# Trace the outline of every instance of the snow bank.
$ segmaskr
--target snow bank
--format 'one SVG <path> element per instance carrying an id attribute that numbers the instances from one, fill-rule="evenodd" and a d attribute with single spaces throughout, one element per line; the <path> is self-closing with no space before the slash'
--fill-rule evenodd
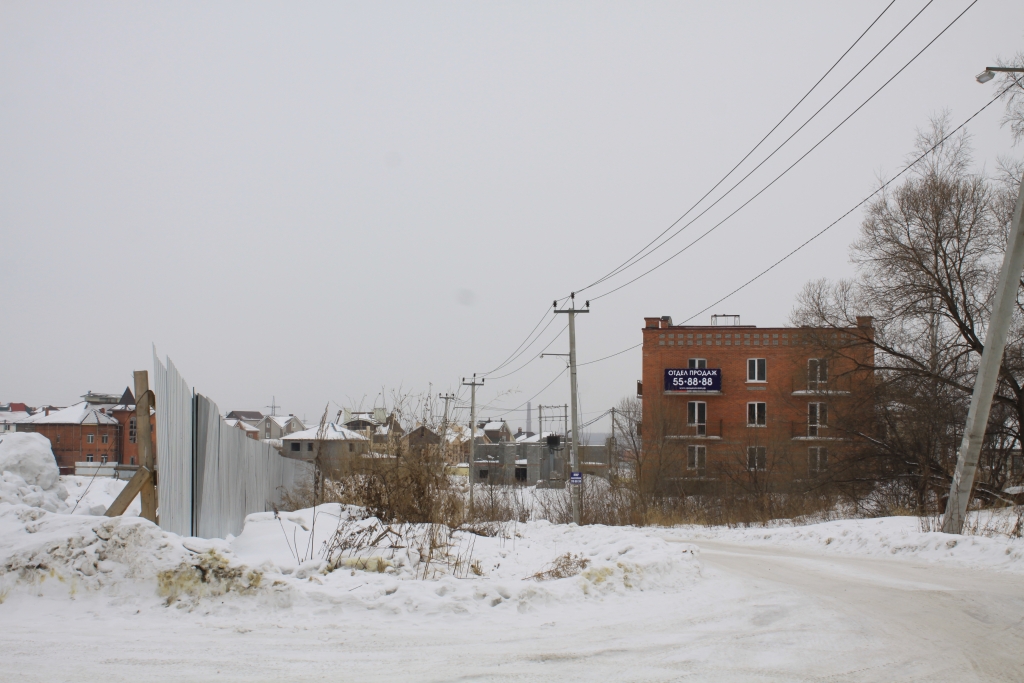
<path id="1" fill-rule="evenodd" d="M 816 553 L 903 558 L 975 568 L 1024 573 L 1024 539 L 995 534 L 989 535 L 956 535 L 921 530 L 926 526 L 919 517 L 902 517 L 842 520 L 803 526 L 740 529 L 683 527 L 678 530 L 681 537 L 699 543 L 700 539 L 755 545 L 777 545 Z M 1011 510 L 987 512 L 980 528 L 1012 528 Z M 973 518 L 967 521 L 969 527 L 979 520 Z"/>
<path id="2" fill-rule="evenodd" d="M 11 433 L 0 437 L 0 503 L 25 504 L 53 512 L 62 512 L 68 510 L 65 501 L 68 495 L 64 486 L 59 483 L 59 470 L 48 439 L 37 433 Z"/>
<path id="3" fill-rule="evenodd" d="M 59 470 L 49 440 L 40 434 L 16 432 L 0 436 L 0 472 L 9 472 L 18 475 L 30 485 L 38 486 L 45 490 L 52 489 L 59 479 Z"/>
<path id="4" fill-rule="evenodd" d="M 560 526 L 542 522 L 496 526 L 492 537 L 427 525 L 405 525 L 402 542 L 382 541 L 344 553 L 333 552 L 331 542 L 352 531 L 369 530 L 371 540 L 388 528 L 374 519 L 361 519 L 361 509 L 326 504 L 314 511 L 251 514 L 240 537 L 225 539 L 180 538 L 140 518 L 113 518 L 48 513 L 36 507 L 0 505 L 0 593 L 24 589 L 39 592 L 45 584 L 67 590 L 135 591 L 187 609 L 211 603 L 207 598 L 256 600 L 255 604 L 285 606 L 303 600 L 347 609 L 395 612 L 465 613 L 496 609 L 528 611 L 568 602 L 602 600 L 639 591 L 674 591 L 693 584 L 700 574 L 696 547 L 667 541 L 644 529 Z M 415 541 L 440 528 L 451 543 L 444 551 L 427 558 Z"/>
<path id="5" fill-rule="evenodd" d="M 69 494 L 66 503 L 69 509 L 73 509 L 74 514 L 84 514 L 98 516 L 103 515 L 127 483 L 127 480 L 114 479 L 109 477 L 91 476 L 63 475 L 60 480 Z M 123 516 L 139 516 L 141 512 L 140 496 L 136 496 L 125 512 Z"/>

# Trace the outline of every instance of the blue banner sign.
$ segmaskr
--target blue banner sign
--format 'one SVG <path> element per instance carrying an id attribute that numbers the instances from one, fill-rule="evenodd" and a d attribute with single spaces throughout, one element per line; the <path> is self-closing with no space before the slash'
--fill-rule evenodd
<path id="1" fill-rule="evenodd" d="M 721 392 L 721 368 L 686 368 L 684 369 L 664 369 L 664 388 L 666 392 Z"/>
<path id="2" fill-rule="evenodd" d="M 582 472 L 570 472 L 570 484 L 582 484 Z"/>

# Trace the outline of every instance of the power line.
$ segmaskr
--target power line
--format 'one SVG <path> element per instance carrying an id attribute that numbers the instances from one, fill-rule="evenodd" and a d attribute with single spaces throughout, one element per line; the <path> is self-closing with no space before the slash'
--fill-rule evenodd
<path id="1" fill-rule="evenodd" d="M 609 295 L 633 283 L 660 268 L 680 255 L 723 224 L 752 202 L 767 190 L 822 144 L 843 125 L 873 99 L 880 92 L 906 69 L 966 13 L 979 0 L 974 0 L 961 13 L 930 41 L 904 65 L 853 111 L 808 150 L 764 187 L 724 218 L 687 245 L 657 265 L 623 284 L 590 299 L 594 301 Z"/>
<path id="2" fill-rule="evenodd" d="M 794 255 L 866 203 L 912 168 L 947 140 L 961 130 L 969 123 L 1005 94 L 1005 88 L 944 137 L 897 173 L 894 177 L 887 181 L 844 213 L 831 223 L 764 270 L 743 284 L 708 306 L 685 319 L 681 323 L 685 323 L 702 314 L 726 300 L 754 282 Z M 604 357 L 580 364 L 581 366 L 599 362 L 627 352 L 643 345 L 640 343 Z"/>
<path id="3" fill-rule="evenodd" d="M 568 367 L 566 367 L 538 392 L 515 408 L 506 411 L 494 417 L 501 417 L 511 412 L 517 411 L 529 402 L 530 402 L 542 393 L 558 379 L 568 371 Z"/>
<path id="4" fill-rule="evenodd" d="M 682 321 L 684 323 L 689 321 L 716 306 L 748 286 L 805 247 L 830 229 L 857 209 L 862 206 L 919 162 L 986 109 L 1003 95 L 1002 91 L 988 102 L 952 131 L 894 176 L 834 221 L 767 268 L 728 294 L 701 310 Z"/>
<path id="5" fill-rule="evenodd" d="M 538 353 L 533 356 L 527 362 L 515 369 L 503 375 L 490 378 L 494 380 L 505 378 L 510 376 L 521 370 L 538 358 L 556 341 L 558 340 L 568 327 L 568 324 L 562 328 L 556 336 Z"/>
<path id="6" fill-rule="evenodd" d="M 710 189 L 677 219 L 639 251 L 606 275 L 577 291 L 582 292 L 610 278 L 637 263 L 673 238 L 677 232 L 664 242 L 645 254 L 646 250 L 686 217 L 746 161 L 812 93 L 892 6 L 896 0 L 892 0 L 847 49 L 803 96 L 771 129 L 756 145 L 752 148 Z M 696 217 L 679 230 L 682 231 L 727 196 L 785 145 L 825 108 L 885 50 L 934 0 L 930 0 L 927 4 L 849 80 L 821 107 L 749 173 Z"/>

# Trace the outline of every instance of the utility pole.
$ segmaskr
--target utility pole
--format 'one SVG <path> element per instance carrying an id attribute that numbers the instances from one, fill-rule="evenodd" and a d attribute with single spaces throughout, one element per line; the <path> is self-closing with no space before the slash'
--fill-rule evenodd
<path id="1" fill-rule="evenodd" d="M 447 440 L 448 408 L 449 402 L 455 398 L 454 394 L 449 393 L 447 394 L 439 394 L 439 398 L 444 400 L 444 410 L 441 428 L 440 451 L 441 459 L 443 464 L 445 456 L 445 448 Z"/>
<path id="2" fill-rule="evenodd" d="M 1024 224 L 1021 217 L 1024 212 L 1024 182 L 1020 188 L 1001 268 L 995 298 L 960 448 L 942 525 L 942 532 L 957 534 L 962 532 L 995 390 L 997 385 L 1008 333 L 1024 266 Z M 995 71 L 1024 72 L 1024 69 L 990 67 L 976 78 L 981 84 L 992 79 Z"/>
<path id="3" fill-rule="evenodd" d="M 572 417 L 572 441 L 570 455 L 570 481 L 573 522 L 579 526 L 581 504 L 580 485 L 577 478 L 581 477 L 578 452 L 579 436 L 577 408 L 577 370 L 575 324 L 575 314 L 589 312 L 589 300 L 583 309 L 575 309 L 574 291 L 571 295 L 570 308 L 561 310 L 555 309 L 555 313 L 564 313 L 568 315 L 569 324 L 570 366 Z M 558 307 L 555 301 L 553 307 Z"/>
<path id="4" fill-rule="evenodd" d="M 474 506 L 474 491 L 473 472 L 475 457 L 475 444 L 477 423 L 476 414 L 475 391 L 477 386 L 481 386 L 485 383 L 482 377 L 478 383 L 475 372 L 471 381 L 467 382 L 463 377 L 462 385 L 471 387 L 471 430 L 470 453 L 468 467 L 469 501 L 470 507 L 470 516 L 472 517 Z"/>

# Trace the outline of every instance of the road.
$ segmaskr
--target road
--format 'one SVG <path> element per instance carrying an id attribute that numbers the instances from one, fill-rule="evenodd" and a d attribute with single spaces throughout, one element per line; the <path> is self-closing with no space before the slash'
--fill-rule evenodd
<path id="1" fill-rule="evenodd" d="M 128 595 L 80 594 L 74 599 L 13 594 L 0 606 L 0 651 L 5 652 L 0 681 L 231 681 L 538 681 L 865 682 L 1024 681 L 1024 576 L 896 560 L 814 555 L 780 548 L 686 539 L 683 532 L 664 531 L 666 540 L 695 543 L 701 548 L 702 575 L 689 586 L 670 592 L 648 591 L 520 612 L 511 607 L 475 614 L 425 614 L 401 610 L 344 610 L 328 603 L 263 604 L 240 601 L 190 612 L 166 607 Z"/>
<path id="2" fill-rule="evenodd" d="M 781 548 L 755 547 L 703 540 L 694 542 L 700 546 L 707 579 L 743 580 L 753 590 L 776 596 L 791 593 L 801 602 L 833 613 L 832 624 L 838 621 L 857 626 L 874 641 L 863 659 L 863 669 L 832 673 L 828 680 L 949 681 L 1024 681 L 1024 577 L 1004 573 L 969 570 L 895 560 L 838 556 L 824 557 Z M 669 534 L 667 540 L 684 540 Z"/>

